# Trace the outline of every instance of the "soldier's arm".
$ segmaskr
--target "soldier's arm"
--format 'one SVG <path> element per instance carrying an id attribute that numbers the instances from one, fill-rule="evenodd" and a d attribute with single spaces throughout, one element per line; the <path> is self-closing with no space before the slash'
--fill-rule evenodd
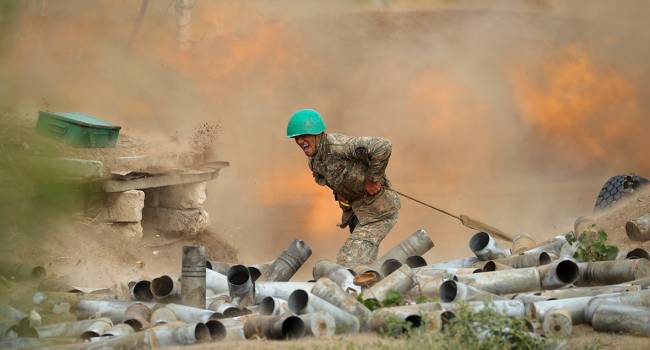
<path id="1" fill-rule="evenodd" d="M 346 148 L 346 154 L 349 158 L 368 162 L 368 169 L 367 180 L 374 182 L 379 182 L 384 174 L 390 158 L 392 150 L 392 144 L 390 140 L 382 137 L 354 137 L 348 144 Z"/>
<path id="2" fill-rule="evenodd" d="M 307 164 L 312 173 L 314 179 L 317 184 L 322 186 L 326 186 L 326 182 L 325 177 L 315 172 L 310 161 L 308 159 Z"/>

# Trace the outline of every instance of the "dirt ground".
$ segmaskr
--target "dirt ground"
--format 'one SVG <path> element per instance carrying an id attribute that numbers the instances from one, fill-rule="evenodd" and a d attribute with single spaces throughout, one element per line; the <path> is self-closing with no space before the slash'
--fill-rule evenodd
<path id="1" fill-rule="evenodd" d="M 326 338 L 309 338 L 291 341 L 250 340 L 245 342 L 239 341 L 233 341 L 218 343 L 201 344 L 189 347 L 178 347 L 172 349 L 205 350 L 209 349 L 214 350 L 226 349 L 249 350 L 284 349 L 338 349 L 353 350 L 371 348 L 387 350 L 392 349 L 399 349 L 404 350 L 413 348 L 408 339 L 398 339 L 381 336 L 370 334 L 360 334 L 337 336 Z M 610 349 L 615 350 L 650 349 L 650 338 L 629 335 L 598 333 L 593 331 L 588 325 L 576 325 L 573 331 L 572 337 L 567 340 L 567 349 L 585 349 L 589 347 L 593 349 Z"/>

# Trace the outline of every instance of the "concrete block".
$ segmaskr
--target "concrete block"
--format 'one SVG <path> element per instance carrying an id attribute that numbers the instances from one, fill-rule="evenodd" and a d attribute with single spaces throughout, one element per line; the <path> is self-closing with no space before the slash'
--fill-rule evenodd
<path id="1" fill-rule="evenodd" d="M 154 229 L 164 234 L 173 235 L 178 235 L 193 236 L 205 230 L 209 224 L 209 215 L 204 209 L 183 209 L 161 208 L 152 208 L 146 207 L 143 211 L 144 221 L 145 225 Z"/>
<path id="2" fill-rule="evenodd" d="M 100 216 L 100 220 L 108 222 L 119 222 L 134 223 L 142 221 L 142 210 L 144 206 L 145 194 L 143 191 L 135 190 L 131 190 L 124 192 L 108 193 L 106 199 L 104 208 Z"/>
<path id="3" fill-rule="evenodd" d="M 195 209 L 202 208 L 207 198 L 207 182 L 197 182 L 199 183 L 181 184 L 150 189 L 146 191 L 147 195 L 146 204 L 147 207 L 157 207 L 179 209 Z"/>
<path id="4" fill-rule="evenodd" d="M 134 223 L 111 223 L 111 228 L 118 234 L 127 239 L 138 241 L 143 238 L 143 228 L 141 222 L 136 222 Z"/>

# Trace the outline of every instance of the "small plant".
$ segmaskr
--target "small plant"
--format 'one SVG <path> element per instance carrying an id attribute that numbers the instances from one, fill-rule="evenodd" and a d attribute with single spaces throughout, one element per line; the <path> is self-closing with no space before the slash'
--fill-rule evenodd
<path id="1" fill-rule="evenodd" d="M 387 315 L 384 317 L 385 323 L 380 329 L 380 334 L 386 336 L 395 337 L 399 337 L 410 332 L 413 328 L 411 323 L 406 320 L 401 318 L 394 315 Z"/>
<path id="2" fill-rule="evenodd" d="M 357 298 L 358 301 L 371 311 L 373 311 L 382 307 L 381 303 L 374 299 L 364 299 L 362 294 L 360 294 Z"/>
<path id="3" fill-rule="evenodd" d="M 522 318 L 506 316 L 497 312 L 488 303 L 482 310 L 475 312 L 465 304 L 460 307 L 455 317 L 449 321 L 441 332 L 436 333 L 424 332 L 414 332 L 410 338 L 404 349 L 432 349 L 441 350 L 470 349 L 493 350 L 520 349 L 535 350 L 545 348 L 547 340 L 537 336 L 529 331 L 526 320 Z"/>
<path id="4" fill-rule="evenodd" d="M 383 307 L 399 306 L 406 304 L 402 296 L 399 292 L 392 290 L 387 292 L 385 299 L 381 302 Z"/>
<path id="5" fill-rule="evenodd" d="M 569 244 L 576 245 L 576 250 L 573 257 L 580 261 L 587 262 L 613 260 L 615 259 L 619 251 L 619 249 L 615 246 L 607 244 L 607 240 L 608 236 L 606 232 L 602 230 L 596 234 L 592 231 L 587 230 L 578 235 L 572 234 L 567 236 L 567 241 Z"/>
<path id="6" fill-rule="evenodd" d="M 415 300 L 416 304 L 420 304 L 432 302 L 438 302 L 439 300 L 440 299 L 435 299 L 429 298 L 423 295 L 419 295 Z"/>
<path id="7" fill-rule="evenodd" d="M 364 299 L 362 294 L 357 297 L 357 300 L 365 306 L 370 310 L 373 311 L 380 308 L 384 307 L 388 307 L 405 305 L 405 302 L 401 294 L 396 291 L 392 290 L 387 292 L 387 294 L 384 300 L 380 302 L 374 299 Z"/>
<path id="8" fill-rule="evenodd" d="M 584 347 L 584 350 L 600 350 L 605 349 L 604 345 L 602 344 L 598 338 L 596 338 L 592 340 L 592 342 Z"/>

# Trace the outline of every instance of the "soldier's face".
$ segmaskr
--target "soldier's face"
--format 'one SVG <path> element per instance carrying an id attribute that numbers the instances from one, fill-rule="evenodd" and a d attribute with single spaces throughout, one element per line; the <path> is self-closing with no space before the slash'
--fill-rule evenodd
<path id="1" fill-rule="evenodd" d="M 303 151 L 308 158 L 316 154 L 317 135 L 301 135 L 294 138 L 296 143 Z"/>

